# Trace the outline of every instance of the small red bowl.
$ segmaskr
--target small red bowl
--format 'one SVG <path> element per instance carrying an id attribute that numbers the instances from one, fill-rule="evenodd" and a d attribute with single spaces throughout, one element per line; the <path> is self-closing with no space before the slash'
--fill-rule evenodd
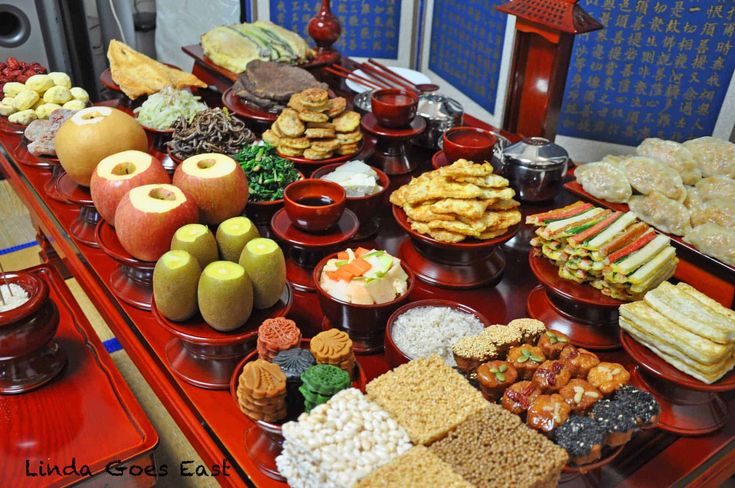
<path id="1" fill-rule="evenodd" d="M 48 344 L 53 338 L 57 329 L 59 317 L 55 307 L 49 298 L 49 288 L 45 281 L 31 273 L 25 272 L 5 273 L 0 281 L 0 285 L 4 289 L 6 284 L 15 284 L 25 290 L 29 297 L 27 301 L 16 308 L 0 313 L 0 357 L 4 360 L 15 358 L 30 354 Z"/>
<path id="2" fill-rule="evenodd" d="M 320 232 L 328 229 L 335 225 L 342 215 L 346 205 L 346 192 L 339 184 L 319 179 L 310 178 L 297 181 L 287 186 L 284 192 L 284 207 L 290 219 L 296 227 L 308 232 Z"/>
<path id="3" fill-rule="evenodd" d="M 252 220 L 257 226 L 265 227 L 270 225 L 273 215 L 284 206 L 284 198 L 267 201 L 248 201 L 245 211 L 246 216 Z M 305 178 L 304 174 L 297 170 L 299 177 L 298 181 L 304 180 Z"/>
<path id="4" fill-rule="evenodd" d="M 347 196 L 347 208 L 353 211 L 357 215 L 361 228 L 374 218 L 380 211 L 387 199 L 387 191 L 390 184 L 390 178 L 384 172 L 377 168 L 372 167 L 378 177 L 378 183 L 383 189 L 374 194 L 360 197 L 353 197 Z M 332 172 L 344 163 L 336 163 L 320 167 L 311 174 L 312 178 L 320 179 L 324 176 Z"/>
<path id="5" fill-rule="evenodd" d="M 401 266 L 408 276 L 407 290 L 404 294 L 389 302 L 369 305 L 363 304 L 354 304 L 334 298 L 321 287 L 320 282 L 321 273 L 328 260 L 336 257 L 338 253 L 332 253 L 321 260 L 315 267 L 313 273 L 313 278 L 322 310 L 333 326 L 348 333 L 353 342 L 353 347 L 356 352 L 365 353 L 377 352 L 383 349 L 383 338 L 386 324 L 392 313 L 406 302 L 413 290 L 415 279 L 414 273 L 409 269 L 405 262 L 401 261 Z"/>
<path id="6" fill-rule="evenodd" d="M 382 89 L 374 91 L 371 96 L 371 104 L 372 112 L 380 124 L 385 127 L 398 129 L 408 127 L 416 115 L 419 98 L 415 92 L 396 88 Z"/>
<path id="7" fill-rule="evenodd" d="M 395 310 L 388 319 L 385 330 L 385 355 L 388 362 L 392 368 L 408 362 L 414 359 L 406 355 L 395 343 L 392 337 L 394 323 L 401 315 L 414 308 L 423 307 L 449 307 L 467 313 L 475 315 L 486 328 L 491 325 L 490 321 L 482 314 L 476 310 L 468 306 L 453 301 L 440 299 L 425 299 L 408 303 Z"/>
<path id="8" fill-rule="evenodd" d="M 443 150 L 450 164 L 460 159 L 464 159 L 479 163 L 492 160 L 494 146 L 497 142 L 497 137 L 491 132 L 480 128 L 463 126 L 461 127 L 455 127 L 445 132 L 442 137 L 443 141 Z"/>

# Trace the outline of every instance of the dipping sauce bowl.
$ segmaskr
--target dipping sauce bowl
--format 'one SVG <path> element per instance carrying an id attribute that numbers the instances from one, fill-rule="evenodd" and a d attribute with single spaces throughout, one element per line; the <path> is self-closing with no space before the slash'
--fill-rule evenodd
<path id="1" fill-rule="evenodd" d="M 419 98 L 415 92 L 401 89 L 381 89 L 373 92 L 371 96 L 371 104 L 372 112 L 381 126 L 388 128 L 396 129 L 407 128 L 416 116 Z"/>
<path id="2" fill-rule="evenodd" d="M 450 164 L 459 159 L 464 159 L 478 163 L 492 160 L 494 147 L 497 142 L 497 138 L 492 132 L 479 128 L 462 126 L 450 129 L 443 134 L 443 149 Z"/>
<path id="3" fill-rule="evenodd" d="M 287 186 L 284 192 L 284 207 L 289 218 L 296 227 L 308 232 L 320 232 L 325 231 L 334 226 L 343 214 L 346 204 L 346 194 L 344 188 L 336 183 L 319 179 L 311 178 L 294 182 Z"/>

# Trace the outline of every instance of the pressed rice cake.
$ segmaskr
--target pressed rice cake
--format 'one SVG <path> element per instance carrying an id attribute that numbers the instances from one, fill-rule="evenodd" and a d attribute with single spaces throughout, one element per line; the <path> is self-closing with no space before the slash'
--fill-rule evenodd
<path id="1" fill-rule="evenodd" d="M 445 363 L 441 357 L 433 355 L 428 358 L 414 360 L 382 375 L 368 383 L 366 390 L 368 399 L 376 403 L 392 416 L 406 431 L 414 444 L 428 445 L 441 438 L 471 415 L 487 407 L 487 402 L 479 391 L 472 387 L 468 381 Z"/>
<path id="2" fill-rule="evenodd" d="M 487 404 L 485 409 L 473 415 L 442 439 L 431 445 L 429 449 L 446 462 L 467 481 L 478 487 L 504 487 L 508 486 L 541 488 L 557 486 L 562 469 L 569 459 L 566 451 L 521 422 L 519 417 L 494 404 Z"/>
<path id="3" fill-rule="evenodd" d="M 399 457 L 374 471 L 356 484 L 354 488 L 416 488 L 431 487 L 454 488 L 470 488 L 474 486 L 465 480 L 446 463 L 424 446 L 415 446 Z"/>

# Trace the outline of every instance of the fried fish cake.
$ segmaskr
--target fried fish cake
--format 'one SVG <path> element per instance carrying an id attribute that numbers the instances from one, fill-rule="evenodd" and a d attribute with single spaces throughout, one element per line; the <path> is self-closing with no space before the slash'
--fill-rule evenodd
<path id="1" fill-rule="evenodd" d="M 323 123 L 329 121 L 329 117 L 326 113 L 317 112 L 306 110 L 302 111 L 298 111 L 298 118 L 304 122 L 312 122 Z"/>
<path id="2" fill-rule="evenodd" d="M 299 149 L 303 150 L 308 148 L 311 146 L 311 142 L 305 137 L 301 137 L 293 138 L 285 137 L 280 139 L 280 146 L 285 146 L 294 149 Z"/>
<path id="3" fill-rule="evenodd" d="M 265 131 L 264 131 L 262 135 L 262 140 L 269 144 L 273 146 L 279 146 L 281 138 L 275 135 L 274 131 L 270 129 Z"/>
<path id="4" fill-rule="evenodd" d="M 335 129 L 323 128 L 307 128 L 305 132 L 305 136 L 310 139 L 334 138 L 336 134 Z"/>
<path id="5" fill-rule="evenodd" d="M 322 152 L 332 152 L 337 150 L 340 146 L 339 142 L 335 139 L 324 139 L 322 140 L 316 140 L 312 141 L 311 148 L 312 150 Z"/>
<path id="6" fill-rule="evenodd" d="M 302 103 L 301 100 L 301 94 L 299 93 L 294 93 L 290 98 L 288 102 L 287 106 L 294 109 L 299 112 L 305 110 L 305 108 Z"/>
<path id="7" fill-rule="evenodd" d="M 303 156 L 308 159 L 315 160 L 322 160 L 330 158 L 332 156 L 332 152 L 323 152 L 314 150 L 310 148 L 305 150 L 304 151 Z"/>
<path id="8" fill-rule="evenodd" d="M 353 154 L 357 152 L 359 148 L 359 146 L 356 142 L 355 144 L 349 144 L 341 145 L 337 151 L 339 155 L 348 155 Z"/>
<path id="9" fill-rule="evenodd" d="M 278 125 L 277 121 L 271 125 L 270 131 L 278 138 L 287 137 L 280 129 Z"/>
<path id="10" fill-rule="evenodd" d="M 307 122 L 306 126 L 308 130 L 309 129 L 317 129 L 315 128 L 324 129 L 330 129 L 335 130 L 334 124 L 330 122 Z"/>
<path id="11" fill-rule="evenodd" d="M 282 145 L 278 146 L 278 152 L 285 156 L 295 157 L 297 156 L 301 156 L 303 153 L 303 149 L 298 149 L 292 148 L 285 146 Z"/>
<path id="12" fill-rule="evenodd" d="M 298 116 L 298 112 L 286 107 L 278 117 L 275 123 L 278 125 L 278 128 L 283 135 L 289 137 L 298 137 L 304 134 L 305 130 L 305 126 Z"/>
<path id="13" fill-rule="evenodd" d="M 320 111 L 327 107 L 329 98 L 327 90 L 319 88 L 310 88 L 300 92 L 300 101 L 305 109 Z"/>
<path id="14" fill-rule="evenodd" d="M 359 130 L 352 131 L 354 132 L 340 133 L 338 129 L 338 133 L 336 135 L 337 139 L 339 140 L 341 144 L 354 144 L 362 140 L 363 136 Z"/>
<path id="15" fill-rule="evenodd" d="M 335 118 L 334 117 L 333 121 L 335 128 L 337 132 L 346 133 L 351 133 L 355 131 L 359 127 L 360 121 L 360 116 L 357 112 L 351 111 L 347 111 Z"/>
<path id="16" fill-rule="evenodd" d="M 329 100 L 329 107 L 327 111 L 328 116 L 332 118 L 337 117 L 345 111 L 347 103 L 345 97 L 337 97 Z"/>

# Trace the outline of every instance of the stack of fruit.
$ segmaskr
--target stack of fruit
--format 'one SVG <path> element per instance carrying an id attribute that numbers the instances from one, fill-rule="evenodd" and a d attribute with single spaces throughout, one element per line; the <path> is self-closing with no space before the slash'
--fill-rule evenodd
<path id="1" fill-rule="evenodd" d="M 67 74 L 60 72 L 54 72 L 47 74 L 34 74 L 23 81 L 9 81 L 3 84 L 3 91 L 4 97 L 0 103 L 0 115 L 7 116 L 10 122 L 25 125 L 36 119 L 47 119 L 53 111 L 62 108 L 73 110 L 81 110 L 86 106 L 89 100 L 89 94 L 82 88 L 73 86 L 70 78 Z"/>

